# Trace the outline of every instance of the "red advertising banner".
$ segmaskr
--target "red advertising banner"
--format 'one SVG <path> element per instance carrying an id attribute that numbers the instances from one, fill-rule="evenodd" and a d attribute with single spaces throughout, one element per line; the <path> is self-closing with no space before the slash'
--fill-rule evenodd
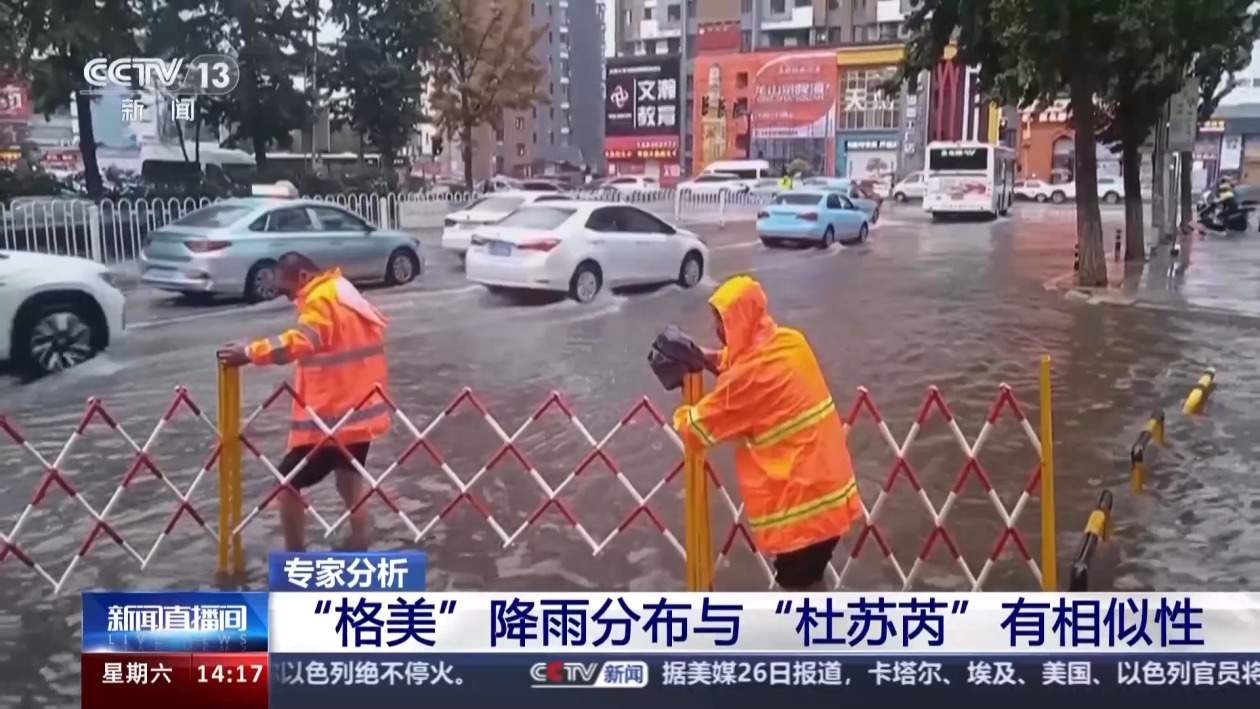
<path id="1" fill-rule="evenodd" d="M 835 51 L 785 54 L 768 59 L 757 72 L 751 110 L 754 138 L 826 138 L 835 133 L 836 90 L 838 74 Z"/>
<path id="2" fill-rule="evenodd" d="M 30 98 L 29 87 L 23 82 L 0 77 L 0 121 L 15 121 L 24 122 L 28 120 L 32 114 Z"/>
<path id="3" fill-rule="evenodd" d="M 741 29 L 740 22 L 701 23 L 698 28 L 696 43 L 697 51 L 701 53 L 708 52 L 738 52 L 741 47 Z"/>

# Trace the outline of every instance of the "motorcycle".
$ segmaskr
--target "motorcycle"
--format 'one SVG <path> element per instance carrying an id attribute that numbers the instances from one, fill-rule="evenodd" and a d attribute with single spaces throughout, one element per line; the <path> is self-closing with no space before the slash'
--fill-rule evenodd
<path id="1" fill-rule="evenodd" d="M 1232 205 L 1228 206 L 1213 198 L 1209 200 L 1199 208 L 1198 214 L 1200 223 L 1207 229 L 1217 232 L 1233 232 L 1242 233 L 1248 230 L 1251 213 L 1257 209 L 1255 205 L 1238 206 Z"/>

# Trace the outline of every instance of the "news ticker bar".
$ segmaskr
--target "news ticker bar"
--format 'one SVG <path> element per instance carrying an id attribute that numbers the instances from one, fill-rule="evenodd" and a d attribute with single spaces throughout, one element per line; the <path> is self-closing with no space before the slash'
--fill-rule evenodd
<path id="1" fill-rule="evenodd" d="M 902 660 L 885 656 L 719 655 L 680 658 L 664 656 L 585 656 L 474 654 L 430 656 L 304 654 L 272 656 L 272 707 L 344 708 L 348 701 L 383 709 L 414 707 L 417 696 L 441 706 L 497 706 L 543 704 L 548 707 L 591 707 L 614 699 L 618 706 L 695 709 L 700 696 L 705 706 L 766 709 L 768 702 L 827 700 L 852 706 L 867 701 L 898 705 L 914 701 L 920 706 L 1018 706 L 1011 702 L 1057 700 L 1083 706 L 1123 706 L 1123 702 L 1158 700 L 1207 702 L 1212 708 L 1254 707 L 1260 694 L 1260 655 L 1216 656 L 1162 656 L 1159 660 L 1115 657 L 949 656 Z"/>
<path id="2" fill-rule="evenodd" d="M 136 709 L 148 707 L 168 707 L 176 709 L 218 709 L 222 707 L 241 709 L 265 709 L 269 706 L 270 680 L 267 652 L 189 653 L 149 652 L 119 653 L 84 653 L 82 660 L 82 706 L 86 709 Z"/>

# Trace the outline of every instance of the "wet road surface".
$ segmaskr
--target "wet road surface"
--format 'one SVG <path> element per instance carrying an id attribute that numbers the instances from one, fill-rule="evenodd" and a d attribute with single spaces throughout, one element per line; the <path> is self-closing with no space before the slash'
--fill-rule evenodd
<path id="1" fill-rule="evenodd" d="M 765 250 L 747 223 L 703 228 L 713 253 L 706 280 L 692 292 L 674 286 L 605 295 L 589 306 L 547 297 L 501 297 L 465 283 L 456 259 L 431 248 L 429 270 L 416 286 L 368 292 L 390 318 L 391 393 L 421 429 L 467 386 L 510 435 L 556 390 L 596 439 L 602 439 L 645 394 L 667 418 L 678 397 L 661 392 L 644 359 L 654 333 L 672 322 L 714 345 L 706 299 L 721 278 L 750 271 L 764 283 L 779 322 L 805 330 L 820 358 L 845 413 L 864 385 L 900 443 L 918 414 L 929 386 L 936 385 L 969 441 L 974 441 L 1004 382 L 1010 384 L 1025 415 L 1038 427 L 1038 357 L 1053 356 L 1060 569 L 1066 569 L 1091 506 L 1105 487 L 1116 493 L 1114 536 L 1095 561 L 1094 586 L 1101 589 L 1239 590 L 1260 582 L 1260 492 L 1254 468 L 1260 437 L 1256 292 L 1260 278 L 1225 288 L 1256 254 L 1247 238 L 1200 241 L 1188 273 L 1163 283 L 1135 276 L 1138 292 L 1164 292 L 1141 306 L 1073 301 L 1043 284 L 1071 269 L 1074 217 L 1071 209 L 1021 204 L 1013 217 L 992 223 L 930 223 L 916 207 L 890 209 L 868 245 L 820 250 Z M 27 385 L 0 379 L 0 408 L 51 461 L 78 424 L 89 396 L 100 397 L 108 413 L 142 446 L 181 384 L 213 420 L 216 398 L 213 352 L 217 344 L 276 333 L 295 319 L 288 304 L 190 306 L 140 290 L 132 295 L 129 336 L 106 355 L 73 371 Z M 183 589 L 209 586 L 214 566 L 214 542 L 185 514 L 144 569 L 102 534 L 54 599 L 47 584 L 10 556 L 0 567 L 0 707 L 78 704 L 78 592 L 87 589 Z M 474 507 L 463 501 L 420 542 L 430 556 L 430 585 L 438 589 L 664 589 L 682 586 L 682 558 L 643 515 L 596 555 L 554 508 L 546 512 L 507 547 Z M 97 419 L 60 463 L 65 475 L 99 512 L 136 457 L 122 437 Z M 54 487 L 24 526 L 16 542 L 58 577 L 92 528 L 88 514 Z M 558 497 L 596 541 L 603 541 L 636 507 L 611 473 L 595 464 L 570 483 Z M 677 464 L 676 448 L 642 413 L 605 447 L 626 478 L 644 495 Z M 518 449 L 555 488 L 591 449 L 574 425 L 554 407 L 515 439 Z M 143 557 L 178 506 L 172 491 L 149 475 L 140 475 L 109 511 L 110 523 Z M 441 422 L 429 440 L 451 468 L 466 482 L 493 457 L 502 443 L 474 408 L 464 404 Z M 480 478 L 473 490 L 508 534 L 515 533 L 546 497 L 518 462 L 506 456 Z M 906 458 L 938 510 L 963 468 L 965 455 L 938 413 L 932 413 Z M 1004 525 L 974 476 L 943 523 L 971 571 L 978 574 Z M 1036 453 L 1007 411 L 987 440 L 978 460 L 1009 510 L 1036 465 Z M 187 489 L 214 445 L 206 425 L 181 410 L 152 442 L 151 459 L 181 491 Z M 416 454 L 385 485 L 417 527 L 423 528 L 458 491 L 431 458 Z M 877 523 L 907 571 L 933 529 L 930 517 L 904 478 L 895 484 Z M 0 446 L 0 530 L 8 532 L 40 481 L 41 468 L 26 452 L 4 440 Z M 1153 407 L 1167 410 L 1169 450 L 1161 451 L 1142 497 L 1128 492 L 1128 449 Z M 895 458 L 865 413 L 850 436 L 865 503 L 872 505 Z M 267 509 L 244 532 L 251 587 L 263 586 L 265 550 L 279 540 L 277 515 Z M 767 576 L 740 541 L 716 579 L 721 590 L 764 590 Z M 866 547 L 844 581 L 849 589 L 899 588 L 895 573 L 874 546 Z M 966 579 L 944 545 L 935 545 L 913 587 L 962 590 Z M 286 409 L 280 404 L 261 417 L 248 434 L 274 463 L 283 453 Z M 985 588 L 1034 589 L 1035 581 L 1016 549 L 1008 545 Z M 1207 365 L 1218 367 L 1218 386 L 1203 417 L 1181 417 L 1179 404 Z M 412 535 L 378 500 L 371 501 L 380 547 L 407 547 Z M 677 478 L 648 504 L 682 538 L 681 484 Z M 245 410 L 260 404 L 286 372 L 275 368 L 246 370 Z M 397 425 L 374 447 L 367 467 L 377 475 L 412 439 Z M 246 512 L 273 487 L 263 466 L 245 454 Z M 189 500 L 212 525 L 218 517 L 214 473 L 200 480 Z M 1016 524 L 1030 552 L 1040 549 L 1038 504 L 1033 499 Z M 321 485 L 310 498 L 328 520 L 341 513 L 332 485 Z M 732 521 L 718 495 L 713 499 L 715 547 L 724 543 Z M 718 452 L 713 463 L 732 484 L 729 451 Z M 856 535 L 851 533 L 834 559 L 841 566 Z M 1109 235 L 1123 214 L 1107 211 Z"/>

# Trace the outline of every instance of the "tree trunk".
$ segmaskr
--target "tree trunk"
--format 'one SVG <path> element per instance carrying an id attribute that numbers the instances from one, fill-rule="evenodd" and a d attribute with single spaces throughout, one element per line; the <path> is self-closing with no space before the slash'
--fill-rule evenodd
<path id="1" fill-rule="evenodd" d="M 92 122 L 92 100 L 90 96 L 81 92 L 76 92 L 75 97 L 79 130 L 79 147 L 84 165 L 86 185 L 89 197 L 93 199 L 99 199 L 103 194 L 103 184 L 97 159 L 95 137 Z"/>
<path id="2" fill-rule="evenodd" d="M 1077 196 L 1076 203 L 1077 228 L 1080 262 L 1078 281 L 1081 286 L 1106 286 L 1108 281 L 1099 204 L 1096 169 L 1097 165 L 1095 125 L 1096 109 L 1093 102 L 1094 90 L 1087 73 L 1082 71 L 1076 73 L 1070 87 L 1070 93 L 1075 124 L 1075 179 Z"/>
<path id="3" fill-rule="evenodd" d="M 461 144 L 461 153 L 463 161 L 465 185 L 465 188 L 468 193 L 473 193 L 473 146 L 472 142 L 473 128 L 471 122 L 465 122 L 462 127 Z"/>
<path id="4" fill-rule="evenodd" d="M 1192 184 L 1193 158 L 1193 151 L 1181 151 L 1179 157 L 1180 168 L 1179 173 L 1180 178 L 1179 189 L 1180 210 L 1181 216 L 1180 225 L 1183 230 L 1194 222 Z"/>
<path id="5" fill-rule="evenodd" d="M 1145 207 L 1141 191 L 1141 174 L 1140 137 L 1135 137 L 1132 130 L 1126 130 L 1122 142 L 1122 168 L 1125 198 L 1125 261 L 1145 261 L 1144 226 L 1144 215 Z"/>
<path id="6" fill-rule="evenodd" d="M 1156 243 L 1160 242 L 1164 234 L 1165 186 L 1164 178 L 1166 167 L 1164 158 L 1163 135 L 1164 130 L 1161 112 L 1161 119 L 1155 126 L 1154 147 L 1152 154 L 1152 226 Z"/>

